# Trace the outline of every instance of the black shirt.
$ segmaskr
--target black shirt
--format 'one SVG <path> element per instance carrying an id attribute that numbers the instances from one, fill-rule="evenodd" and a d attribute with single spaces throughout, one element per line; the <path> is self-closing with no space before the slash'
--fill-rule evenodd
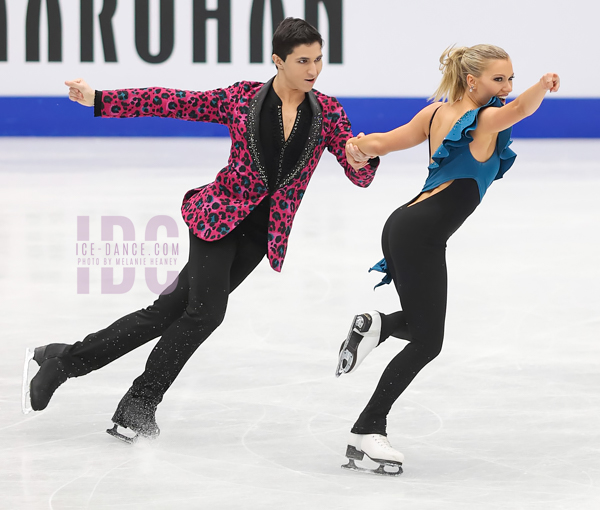
<path id="1" fill-rule="evenodd" d="M 303 102 L 298 106 L 296 120 L 289 137 L 285 140 L 282 111 L 282 102 L 271 85 L 263 103 L 260 113 L 259 129 L 260 145 L 267 174 L 268 186 L 270 196 L 277 188 L 279 183 L 291 173 L 301 154 L 306 144 L 312 121 L 312 112 L 307 93 Z M 268 225 L 270 209 L 270 198 L 266 196 L 251 214 L 251 221 L 261 227 Z"/>
<path id="2" fill-rule="evenodd" d="M 273 193 L 281 181 L 290 174 L 298 160 L 306 143 L 310 128 L 312 114 L 307 94 L 302 103 L 298 106 L 296 120 L 288 139 L 284 140 L 284 131 L 282 111 L 282 101 L 271 86 L 263 104 L 260 115 L 260 142 L 267 173 L 269 192 Z"/>

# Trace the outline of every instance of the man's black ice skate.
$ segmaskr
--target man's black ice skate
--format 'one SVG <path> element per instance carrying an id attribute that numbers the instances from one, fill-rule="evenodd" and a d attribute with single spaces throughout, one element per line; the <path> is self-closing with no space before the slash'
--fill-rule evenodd
<path id="1" fill-rule="evenodd" d="M 336 378 L 342 374 L 354 372 L 369 353 L 379 344 L 381 328 L 381 317 L 378 311 L 372 311 L 367 313 L 356 315 L 353 320 L 347 336 L 340 348 L 338 363 L 336 370 Z"/>
<path id="2" fill-rule="evenodd" d="M 340 466 L 345 469 L 387 476 L 397 476 L 403 473 L 402 464 L 404 460 L 404 455 L 391 446 L 386 436 L 378 434 L 368 434 L 364 435 L 354 434 L 350 434 L 346 452 L 348 463 Z M 365 454 L 372 461 L 380 466 L 376 468 L 357 466 L 355 461 L 364 461 Z"/>
<path id="3" fill-rule="evenodd" d="M 160 431 L 155 419 L 157 405 L 152 403 L 141 397 L 134 396 L 130 389 L 120 402 L 117 409 L 112 418 L 114 425 L 112 429 L 107 429 L 106 432 L 112 436 L 120 440 L 133 445 L 140 438 L 154 439 L 158 438 Z M 131 430 L 132 436 L 119 431 L 117 427 L 121 427 Z"/>
<path id="4" fill-rule="evenodd" d="M 62 354 L 71 346 L 68 344 L 49 344 L 49 345 L 38 347 L 34 349 L 26 348 L 23 370 L 22 389 L 22 397 L 21 401 L 23 414 L 27 414 L 33 410 L 38 411 L 46 408 L 55 390 L 67 379 L 63 363 L 57 358 Z M 30 380 L 30 364 L 32 360 L 36 362 L 40 369 L 34 378 Z M 50 363 L 43 364 L 51 359 L 55 359 Z"/>

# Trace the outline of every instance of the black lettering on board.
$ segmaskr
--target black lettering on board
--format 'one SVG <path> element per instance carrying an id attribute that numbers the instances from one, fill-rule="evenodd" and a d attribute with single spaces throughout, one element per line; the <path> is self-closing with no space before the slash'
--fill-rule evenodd
<path id="1" fill-rule="evenodd" d="M 194 0 L 193 7 L 193 63 L 204 63 L 207 61 L 206 52 L 206 24 L 208 19 L 216 19 L 218 24 L 217 40 L 218 52 L 217 58 L 219 63 L 231 63 L 231 0 L 219 0 L 216 10 L 208 10 L 206 7 L 206 0 Z"/>
<path id="2" fill-rule="evenodd" d="M 305 0 L 305 20 L 319 30 L 319 4 L 323 4 L 327 12 L 329 24 L 329 40 L 327 44 L 329 51 L 329 63 L 343 63 L 342 47 L 343 49 L 342 0 Z"/>
<path id="3" fill-rule="evenodd" d="M 42 0 L 29 0 L 26 16 L 26 62 L 40 62 L 40 42 L 41 4 Z M 62 27 L 60 7 L 58 0 L 46 0 L 48 27 L 48 62 L 62 62 Z"/>
<path id="4" fill-rule="evenodd" d="M 6 62 L 7 60 L 8 31 L 7 22 L 7 17 L 5 0 L 0 0 L 0 62 Z"/>
<path id="5" fill-rule="evenodd" d="M 265 0 L 254 0 L 252 5 L 250 25 L 250 63 L 263 63 L 263 36 L 264 24 L 263 26 L 264 16 Z M 273 33 L 279 24 L 284 18 L 284 9 L 281 0 L 270 0 L 272 28 Z"/>
<path id="6" fill-rule="evenodd" d="M 81 40 L 81 49 L 80 47 L 81 62 L 94 62 L 94 0 L 80 0 L 81 16 L 80 22 Z M 112 20 L 116 10 L 117 4 L 117 0 L 104 0 L 103 8 L 98 17 L 99 22 L 105 62 L 117 62 L 116 48 Z"/>
<path id="7" fill-rule="evenodd" d="M 157 64 L 164 62 L 171 56 L 174 48 L 174 0 L 160 0 L 159 51 L 155 56 L 150 53 L 150 27 L 149 0 L 135 0 L 135 41 L 137 52 L 142 59 L 148 63 Z"/>

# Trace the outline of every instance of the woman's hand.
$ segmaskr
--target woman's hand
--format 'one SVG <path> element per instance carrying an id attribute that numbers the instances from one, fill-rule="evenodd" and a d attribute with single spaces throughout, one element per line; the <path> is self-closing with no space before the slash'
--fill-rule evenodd
<path id="1" fill-rule="evenodd" d="M 546 73 L 540 80 L 542 87 L 546 90 L 550 92 L 557 92 L 560 87 L 560 79 L 557 73 Z"/>
<path id="2" fill-rule="evenodd" d="M 69 99 L 82 105 L 90 107 L 90 106 L 94 106 L 95 90 L 90 87 L 83 79 L 76 79 L 78 80 L 65 81 L 65 85 L 69 86 Z"/>

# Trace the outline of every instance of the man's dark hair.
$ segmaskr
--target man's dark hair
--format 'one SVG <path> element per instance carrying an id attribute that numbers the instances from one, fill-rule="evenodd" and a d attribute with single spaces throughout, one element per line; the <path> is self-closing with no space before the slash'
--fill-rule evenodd
<path id="1" fill-rule="evenodd" d="M 272 42 L 273 46 L 273 54 L 278 55 L 281 59 L 285 61 L 288 55 L 292 53 L 297 46 L 302 45 L 310 45 L 317 42 L 322 46 L 323 42 L 321 35 L 315 28 L 303 19 L 288 17 L 281 22 L 275 31 Z"/>

